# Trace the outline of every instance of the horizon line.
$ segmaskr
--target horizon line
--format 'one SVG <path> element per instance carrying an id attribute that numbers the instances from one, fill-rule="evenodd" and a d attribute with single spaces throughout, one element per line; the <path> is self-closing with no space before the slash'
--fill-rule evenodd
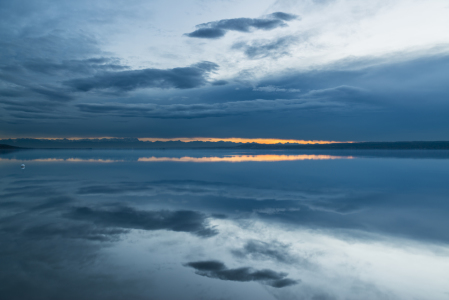
<path id="1" fill-rule="evenodd" d="M 286 143 L 295 144 L 322 144 L 345 143 L 355 143 L 352 141 L 338 141 L 316 140 L 283 139 L 273 138 L 245 138 L 231 137 L 225 138 L 203 137 L 197 137 L 159 138 L 140 137 L 135 139 L 144 142 L 161 142 L 178 141 L 186 143 L 191 142 L 227 142 L 247 144 L 247 143 L 268 144 L 288 144 Z M 57 137 L 22 137 L 18 138 L 2 138 L 5 139 L 10 139 L 14 140 L 23 139 L 50 140 L 64 140 L 64 139 L 72 141 L 83 140 L 96 140 L 123 139 L 127 139 L 127 137 L 67 137 L 63 138 Z"/>

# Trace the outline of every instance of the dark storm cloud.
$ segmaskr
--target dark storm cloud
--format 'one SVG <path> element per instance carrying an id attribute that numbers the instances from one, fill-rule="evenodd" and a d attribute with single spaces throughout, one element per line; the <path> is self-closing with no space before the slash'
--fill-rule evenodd
<path id="1" fill-rule="evenodd" d="M 87 207 L 78 207 L 69 212 L 66 216 L 73 219 L 93 222 L 95 224 L 110 227 L 150 230 L 169 230 L 179 232 L 188 232 L 203 237 L 210 237 L 218 233 L 215 229 L 208 226 L 207 218 L 204 214 L 193 211 L 181 210 L 183 211 L 168 211 L 164 210 L 158 211 L 141 211 L 128 207 L 119 207 L 107 210 L 94 209 Z"/>
<path id="2" fill-rule="evenodd" d="M 269 15 L 264 18 L 245 18 L 225 19 L 217 21 L 200 24 L 196 26 L 198 29 L 190 33 L 185 34 L 186 36 L 191 37 L 198 38 L 215 39 L 223 37 L 226 33 L 228 31 L 250 32 L 252 30 L 271 30 L 280 27 L 284 27 L 288 25 L 284 21 L 290 21 L 298 18 L 298 16 L 291 14 L 281 12 L 277 12 Z"/>
<path id="3" fill-rule="evenodd" d="M 240 42 L 233 45 L 231 49 L 237 49 L 242 50 L 248 58 L 253 59 L 259 59 L 267 57 L 277 58 L 289 54 L 289 46 L 293 45 L 299 41 L 299 38 L 294 36 L 286 36 L 277 39 L 273 41 L 262 40 L 258 40 L 250 42 Z"/>
<path id="4" fill-rule="evenodd" d="M 303 99 L 254 100 L 222 103 L 182 104 L 161 105 L 157 104 L 123 104 L 119 103 L 103 104 L 78 104 L 77 107 L 83 112 L 99 114 L 112 115 L 123 117 L 168 118 L 166 119 L 187 118 L 221 117 L 225 116 L 247 114 L 251 113 L 268 111 L 270 112 L 286 110 L 338 109 L 345 108 L 348 101 L 363 104 L 367 92 L 361 89 L 347 86 L 348 87 L 338 87 L 330 89 L 321 95 L 318 90 L 317 92 L 304 94 Z M 332 96 L 333 91 L 340 97 L 334 99 Z M 345 97 L 340 96 L 345 95 Z"/>
<path id="5" fill-rule="evenodd" d="M 96 89 L 110 89 L 114 91 L 122 92 L 129 91 L 140 88 L 169 88 L 188 89 L 202 86 L 207 83 L 207 77 L 209 73 L 218 68 L 217 64 L 210 62 L 202 62 L 188 67 L 168 69 L 146 69 L 104 73 L 87 78 L 73 79 L 65 82 L 66 85 L 76 90 L 85 92 Z"/>
<path id="6" fill-rule="evenodd" d="M 186 264 L 186 266 L 194 268 L 196 270 L 196 274 L 207 277 L 223 280 L 246 282 L 251 281 L 256 281 L 276 288 L 280 288 L 298 284 L 300 281 L 287 278 L 286 279 L 287 273 L 279 273 L 269 269 L 259 270 L 247 267 L 231 269 L 227 268 L 221 261 L 200 261 L 196 262 L 191 262 Z"/>

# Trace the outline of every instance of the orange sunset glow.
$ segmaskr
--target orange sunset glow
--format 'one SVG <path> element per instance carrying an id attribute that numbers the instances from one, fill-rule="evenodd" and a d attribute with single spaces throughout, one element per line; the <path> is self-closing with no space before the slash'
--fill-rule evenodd
<path id="1" fill-rule="evenodd" d="M 274 155 L 268 154 L 266 155 L 237 155 L 221 157 L 187 157 L 187 156 L 178 158 L 174 157 L 155 157 L 139 158 L 138 161 L 149 162 L 161 162 L 165 161 L 180 162 L 194 162 L 198 163 L 215 162 L 231 162 L 235 163 L 240 162 L 267 162 L 286 161 L 309 160 L 319 160 L 342 159 L 351 159 L 354 157 L 348 156 L 342 156 L 320 155 Z"/>
<path id="2" fill-rule="evenodd" d="M 200 137 L 196 137 L 194 138 L 139 138 L 140 141 L 148 141 L 153 142 L 160 141 L 165 142 L 170 141 L 193 142 L 193 141 L 210 142 L 220 142 L 247 143 L 270 144 L 277 144 L 279 143 L 284 144 L 288 143 L 305 144 L 321 144 L 342 143 L 338 141 L 307 140 L 284 139 L 264 138 L 238 138 L 234 137 L 228 138 L 222 138 Z"/>

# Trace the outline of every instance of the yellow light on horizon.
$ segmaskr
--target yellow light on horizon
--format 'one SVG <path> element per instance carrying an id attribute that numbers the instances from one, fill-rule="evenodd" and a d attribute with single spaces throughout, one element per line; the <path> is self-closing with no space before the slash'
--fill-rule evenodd
<path id="1" fill-rule="evenodd" d="M 160 141 L 164 142 L 171 141 L 192 142 L 196 141 L 207 142 L 222 142 L 245 143 L 272 144 L 284 144 L 288 143 L 305 144 L 322 144 L 343 143 L 339 141 L 308 140 L 283 139 L 265 138 L 237 138 L 233 137 L 229 138 L 222 138 L 200 137 L 196 137 L 194 138 L 138 138 L 139 141 L 144 141 L 155 142 Z"/>
<path id="2" fill-rule="evenodd" d="M 188 157 L 188 156 L 177 158 L 179 157 L 142 157 L 138 159 L 138 161 L 145 162 L 164 162 L 168 161 L 175 162 L 193 162 L 197 163 L 218 162 L 230 162 L 234 163 L 239 162 L 266 162 L 287 161 L 310 160 L 320 160 L 343 159 L 353 159 L 353 156 L 343 156 L 321 155 L 280 155 L 265 154 L 261 155 L 236 155 L 221 157 Z"/>

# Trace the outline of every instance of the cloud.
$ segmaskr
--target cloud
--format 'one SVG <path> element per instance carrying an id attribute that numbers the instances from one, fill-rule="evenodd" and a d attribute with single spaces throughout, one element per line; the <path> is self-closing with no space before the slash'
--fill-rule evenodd
<path id="1" fill-rule="evenodd" d="M 240 258 L 249 258 L 259 260 L 273 260 L 282 263 L 288 264 L 297 262 L 297 259 L 295 258 L 288 252 L 289 246 L 275 241 L 269 243 L 261 241 L 255 240 L 249 240 L 242 249 L 234 250 L 232 252 L 233 255 Z"/>
<path id="2" fill-rule="evenodd" d="M 32 210 L 40 211 L 41 210 L 49 210 L 60 209 L 61 206 L 64 206 L 72 202 L 74 199 L 70 197 L 66 196 L 57 196 L 59 197 L 55 197 L 51 198 L 44 202 L 33 207 Z"/>
<path id="3" fill-rule="evenodd" d="M 112 209 L 106 210 L 93 209 L 88 207 L 77 207 L 65 215 L 72 219 L 89 221 L 101 226 L 111 227 L 148 230 L 169 230 L 179 232 L 188 232 L 201 237 L 210 237 L 218 233 L 215 229 L 208 226 L 207 218 L 204 214 L 193 211 L 182 210 L 178 211 L 169 211 L 165 210 L 157 211 L 141 211 L 128 207 L 117 207 Z"/>
<path id="4" fill-rule="evenodd" d="M 48 75 L 54 75 L 64 73 L 76 73 L 87 74 L 104 71 L 119 71 L 130 68 L 127 66 L 121 65 L 117 59 L 104 57 L 95 57 L 87 59 L 79 60 L 64 60 L 60 62 L 55 62 L 51 60 L 47 59 L 38 59 L 28 60 L 23 62 L 22 66 L 26 69 L 33 72 L 40 73 Z"/>
<path id="5" fill-rule="evenodd" d="M 279 27 L 283 27 L 287 26 L 285 21 L 290 21 L 298 18 L 298 16 L 291 14 L 280 12 L 275 12 L 263 18 L 243 18 L 225 19 L 217 21 L 200 24 L 196 26 L 198 29 L 190 33 L 185 34 L 186 36 L 196 38 L 217 39 L 223 37 L 226 33 L 228 31 L 249 32 L 253 30 L 271 30 Z"/>
<path id="6" fill-rule="evenodd" d="M 354 95 L 355 99 L 356 98 L 361 95 L 367 92 L 366 91 L 366 90 L 359 88 L 351 86 L 347 86 L 344 85 L 333 88 L 322 89 L 316 90 L 312 90 L 307 93 L 306 96 L 311 97 L 323 98 L 324 97 L 331 97 L 334 99 L 352 99 Z"/>
<path id="7" fill-rule="evenodd" d="M 142 88 L 168 88 L 187 89 L 199 87 L 206 84 L 208 74 L 218 68 L 217 64 L 205 61 L 187 67 L 168 69 L 153 69 L 151 68 L 139 70 L 133 70 L 117 72 L 106 72 L 92 77 L 68 80 L 64 84 L 78 91 L 86 92 L 91 90 L 100 89 L 108 89 L 119 92 L 124 92 Z"/>
<path id="8" fill-rule="evenodd" d="M 290 14 L 282 12 L 276 12 L 271 14 L 272 17 L 286 21 L 290 21 L 298 18 L 299 17 L 293 14 Z"/>
<path id="9" fill-rule="evenodd" d="M 200 28 L 186 35 L 189 37 L 200 38 L 214 39 L 222 37 L 226 34 L 226 31 L 222 29 L 214 28 Z"/>
<path id="10" fill-rule="evenodd" d="M 4 188 L 3 191 L 7 193 L 0 194 L 1 199 L 6 199 L 18 197 L 36 198 L 47 197 L 53 197 L 59 195 L 57 191 L 50 187 L 38 185 L 25 185 L 18 187 L 12 187 Z"/>
<path id="11" fill-rule="evenodd" d="M 235 43 L 232 47 L 232 49 L 238 49 L 242 50 L 247 57 L 251 59 L 259 59 L 267 57 L 277 58 L 289 54 L 288 48 L 289 46 L 298 42 L 299 38 L 295 36 L 284 36 L 277 39 L 273 41 L 269 40 L 257 40 L 249 42 L 241 42 Z"/>
<path id="12" fill-rule="evenodd" d="M 77 193 L 82 195 L 97 194 L 117 194 L 135 192 L 150 190 L 153 188 L 148 185 L 150 184 L 142 184 L 131 182 L 127 183 L 115 184 L 111 186 L 107 185 L 100 185 L 86 186 L 79 189 Z"/>
<path id="13" fill-rule="evenodd" d="M 117 241 L 121 235 L 127 233 L 128 230 L 120 228 L 112 228 L 93 226 L 86 224 L 76 224 L 68 222 L 61 222 L 59 219 L 57 222 L 35 225 L 23 230 L 23 234 L 27 237 L 38 239 L 58 238 L 71 239 L 81 239 L 104 242 L 110 242 Z"/>
<path id="14" fill-rule="evenodd" d="M 51 101 L 65 102 L 68 101 L 73 100 L 73 97 L 69 94 L 67 90 L 50 84 L 41 84 L 29 81 L 25 79 L 21 78 L 21 74 L 8 74 L 4 72 L 0 72 L 0 82 L 2 80 L 15 86 L 1 90 L 3 95 L 12 95 L 12 97 L 35 96 L 33 97 L 39 96 Z"/>
<path id="15" fill-rule="evenodd" d="M 286 88 L 279 87 L 271 85 L 267 85 L 269 86 L 264 86 L 253 88 L 253 91 L 268 92 L 290 92 L 297 93 L 301 91 L 300 89 Z"/>
<path id="16" fill-rule="evenodd" d="M 218 103 L 182 104 L 159 105 L 161 104 L 125 104 L 121 103 L 99 104 L 78 104 L 77 107 L 83 112 L 99 114 L 106 114 L 124 117 L 162 118 L 163 119 L 219 117 L 233 115 L 249 114 L 254 112 L 292 110 L 331 109 L 340 109 L 345 107 L 345 103 L 352 101 L 353 103 L 362 102 L 367 93 L 363 90 L 353 87 L 338 87 L 323 91 L 315 91 L 305 94 L 301 99 L 254 100 Z M 334 92 L 339 97 L 333 98 Z"/>
<path id="17" fill-rule="evenodd" d="M 266 214 L 270 215 L 279 214 L 287 212 L 294 212 L 302 210 L 299 208 L 271 208 L 267 207 L 269 208 L 255 209 L 253 211 L 260 214 Z"/>
<path id="18" fill-rule="evenodd" d="M 229 83 L 225 80 L 218 80 L 211 83 L 211 84 L 216 86 L 220 86 L 228 84 Z"/>
<path id="19" fill-rule="evenodd" d="M 194 268 L 196 270 L 196 274 L 203 276 L 222 280 L 246 282 L 251 281 L 256 281 L 276 288 L 280 288 L 298 284 L 300 281 L 287 278 L 286 279 L 287 273 L 279 273 L 269 269 L 258 270 L 246 267 L 231 269 L 227 268 L 222 262 L 213 260 L 209 261 L 200 261 L 187 263 L 186 266 Z"/>
<path id="20" fill-rule="evenodd" d="M 192 196 L 196 198 L 203 197 L 221 197 L 240 200 L 244 199 L 258 201 L 276 200 L 277 207 L 257 206 L 258 212 L 266 213 L 275 210 L 275 212 L 286 211 L 294 211 L 298 208 L 291 206 L 298 201 L 306 202 L 309 201 L 315 205 L 319 204 L 323 201 L 333 202 L 333 200 L 344 198 L 348 199 L 347 194 L 334 190 L 331 192 L 295 190 L 263 188 L 244 185 L 231 184 L 223 182 L 214 182 L 191 180 L 166 180 L 162 181 L 134 182 L 121 182 L 110 185 L 89 185 L 80 187 L 76 193 L 80 195 L 109 195 L 120 195 L 124 194 L 133 195 L 157 196 L 163 194 L 175 195 L 183 197 Z M 295 201 L 292 203 L 287 203 L 290 201 Z M 279 202 L 284 200 L 286 203 Z"/>
<path id="21" fill-rule="evenodd" d="M 187 118 L 185 119 L 194 118 L 219 117 L 234 115 L 238 115 L 263 111 L 270 111 L 290 109 L 311 109 L 324 107 L 322 103 L 312 103 L 308 101 L 300 100 L 284 100 L 257 100 L 234 102 L 207 104 L 175 104 L 169 105 L 147 104 L 123 104 L 119 103 L 107 104 L 78 104 L 77 106 L 81 111 L 91 113 L 111 114 L 116 116 L 125 117 L 136 117 L 155 118 L 170 119 Z"/>
<path id="22" fill-rule="evenodd" d="M 121 68 L 113 62 L 100 61 L 101 57 L 96 55 L 100 55 L 99 44 L 86 31 L 61 28 L 60 23 L 56 26 L 52 21 L 43 19 L 42 11 L 49 8 L 44 6 L 36 6 L 32 3 L 24 3 L 17 5 L 9 6 L 0 12 L 3 29 L 0 33 L 0 46 L 2 53 L 0 60 L 0 86 L 3 90 L 2 94 L 8 97 L 27 97 L 34 100 L 45 100 L 63 102 L 73 100 L 72 95 L 65 89 L 59 87 L 60 81 L 66 79 L 66 75 L 74 73 L 90 73 L 96 70 Z M 54 5 L 51 10 L 53 16 L 57 16 Z M 93 60 L 86 58 L 94 55 L 96 56 Z"/>
<path id="23" fill-rule="evenodd" d="M 30 90 L 38 94 L 45 96 L 47 99 L 57 101 L 68 101 L 73 100 L 73 97 L 67 93 L 65 91 L 58 88 L 54 88 L 45 86 L 34 86 L 30 85 L 31 86 L 28 86 L 29 90 Z"/>

